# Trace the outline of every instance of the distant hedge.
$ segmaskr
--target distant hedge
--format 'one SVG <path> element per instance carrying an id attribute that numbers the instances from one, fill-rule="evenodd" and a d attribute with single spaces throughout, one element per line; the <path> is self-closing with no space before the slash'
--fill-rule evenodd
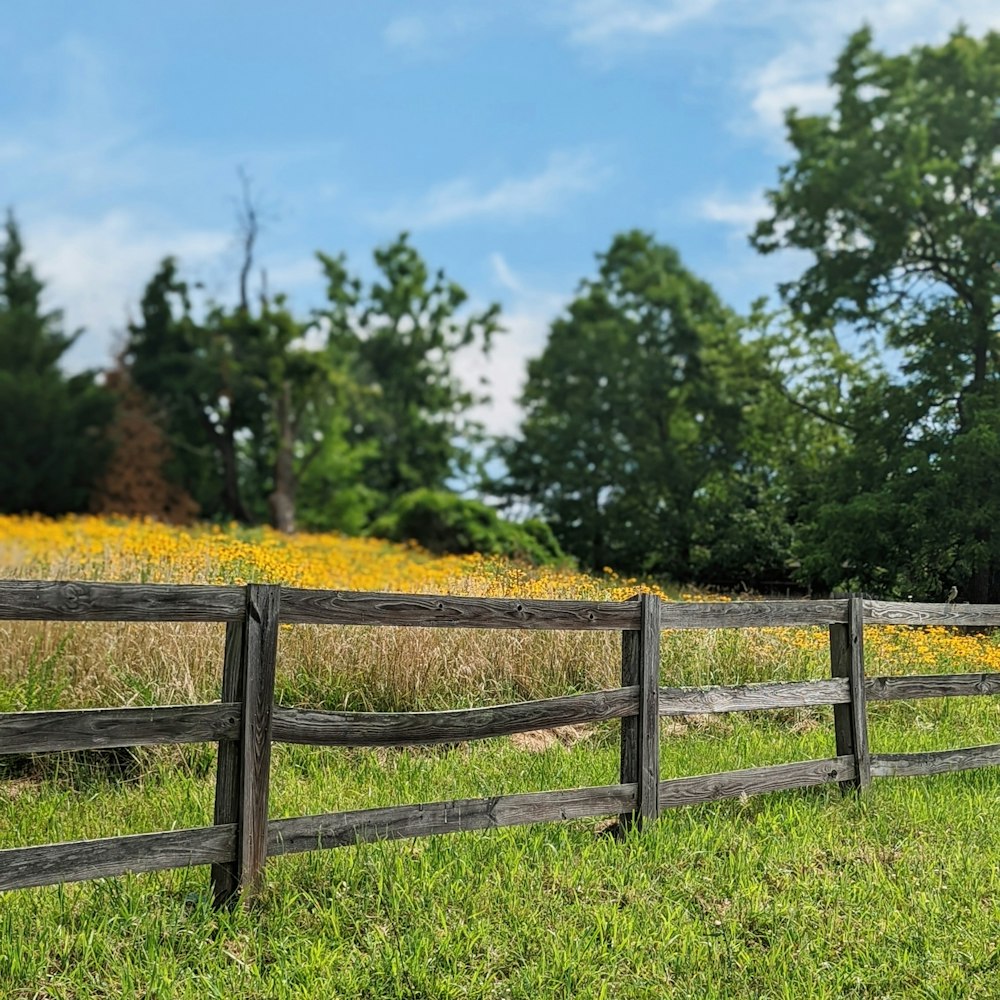
<path id="1" fill-rule="evenodd" d="M 413 540 L 434 554 L 456 554 L 477 553 L 503 556 L 540 565 L 565 563 L 569 561 L 547 524 L 537 519 L 516 523 L 504 520 L 491 508 L 482 502 L 463 498 L 451 493 L 426 489 L 419 489 L 401 496 L 388 511 L 372 524 L 368 534 L 395 541 Z"/>

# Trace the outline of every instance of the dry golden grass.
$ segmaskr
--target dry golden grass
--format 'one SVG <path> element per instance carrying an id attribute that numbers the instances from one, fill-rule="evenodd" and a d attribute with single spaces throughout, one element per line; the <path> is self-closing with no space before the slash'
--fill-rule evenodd
<path id="1" fill-rule="evenodd" d="M 600 576 L 526 567 L 479 556 L 435 558 L 417 548 L 331 535 L 282 536 L 265 529 L 177 529 L 154 523 L 84 517 L 54 520 L 0 516 L 0 577 L 180 583 L 280 582 L 292 586 L 462 595 L 624 600 L 646 587 L 608 572 Z M 284 704 L 365 709 L 411 709 L 529 699 L 617 685 L 620 637 L 616 634 L 390 628 L 283 626 L 279 648 L 278 696 Z M 44 709 L 53 707 L 196 702 L 218 698 L 224 629 L 216 624 L 0 623 L 0 710 Z M 664 633 L 663 674 L 666 682 L 678 684 L 735 683 L 827 675 L 827 630 L 780 628 Z M 868 673 L 902 673 L 1000 669 L 1000 647 L 989 637 L 953 635 L 942 629 L 867 629 Z"/>

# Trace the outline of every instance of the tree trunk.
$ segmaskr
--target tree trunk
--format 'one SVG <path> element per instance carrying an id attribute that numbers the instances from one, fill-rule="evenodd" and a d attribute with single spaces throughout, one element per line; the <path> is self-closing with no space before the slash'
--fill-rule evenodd
<path id="1" fill-rule="evenodd" d="M 294 449 L 295 439 L 292 414 L 291 387 L 287 379 L 283 384 L 277 403 L 276 416 L 278 428 L 278 448 L 275 462 L 274 489 L 269 498 L 269 505 L 272 527 L 284 533 L 293 533 L 295 529 L 296 480 L 294 466 Z"/>
<path id="2" fill-rule="evenodd" d="M 249 523 L 251 519 L 249 513 L 242 500 L 239 482 L 234 435 L 230 434 L 227 427 L 227 432 L 218 434 L 217 445 L 222 459 L 224 480 L 223 487 L 224 504 L 230 516 L 240 522 Z"/>

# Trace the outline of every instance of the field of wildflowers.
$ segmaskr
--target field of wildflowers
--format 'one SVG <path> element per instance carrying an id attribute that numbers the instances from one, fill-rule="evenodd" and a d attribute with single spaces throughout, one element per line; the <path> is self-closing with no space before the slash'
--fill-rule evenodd
<path id="1" fill-rule="evenodd" d="M 435 557 L 415 547 L 333 535 L 282 535 L 265 528 L 174 528 L 154 522 L 77 517 L 54 520 L 31 517 L 0 517 L 0 577 L 175 583 L 239 584 L 262 581 L 304 587 L 465 595 L 624 600 L 649 585 L 611 573 L 593 576 L 567 570 L 538 569 L 480 555 Z M 280 646 L 279 697 L 303 705 L 362 708 L 429 708 L 507 699 L 526 699 L 615 685 L 619 670 L 618 637 L 614 634 L 493 632 L 284 626 Z M 181 702 L 217 698 L 223 630 L 206 625 L 0 623 L 0 639 L 9 653 L 0 666 L 0 708 L 25 710 L 78 705 Z M 663 640 L 663 677 L 677 684 L 732 683 L 825 676 L 828 670 L 826 629 L 772 629 L 665 633 Z M 1000 643 L 986 635 L 953 634 L 944 628 L 867 628 L 866 657 L 870 675 L 1000 670 Z M 699 600 L 701 596 L 654 588 L 666 599 Z"/>

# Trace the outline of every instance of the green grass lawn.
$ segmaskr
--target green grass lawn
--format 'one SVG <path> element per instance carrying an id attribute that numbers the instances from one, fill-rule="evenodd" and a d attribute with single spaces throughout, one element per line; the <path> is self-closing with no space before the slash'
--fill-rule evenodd
<path id="1" fill-rule="evenodd" d="M 721 997 L 1000 997 L 1000 773 L 989 769 L 943 777 L 878 780 L 860 799 L 830 787 L 670 811 L 655 827 L 619 840 L 599 834 L 600 821 L 581 821 L 361 846 L 270 860 L 263 897 L 250 908 L 217 915 L 208 904 L 208 870 L 201 868 L 9 893 L 0 897 L 0 996 L 21 998 L 144 997 L 516 998 Z M 608 724 L 572 745 L 531 752 L 502 739 L 440 751 L 343 751 L 276 746 L 270 810 L 274 817 L 387 804 L 613 782 L 617 779 L 617 729 Z M 28 776 L 7 778 L 0 793 L 0 846 L 206 824 L 212 815 L 213 747 L 142 753 L 138 777 L 110 780 L 105 769 L 61 758 Z M 664 724 L 662 751 L 664 777 L 833 755 L 831 711 L 819 710 Z M 991 698 L 871 705 L 873 750 L 886 752 L 1000 742 L 1000 704 Z"/>

